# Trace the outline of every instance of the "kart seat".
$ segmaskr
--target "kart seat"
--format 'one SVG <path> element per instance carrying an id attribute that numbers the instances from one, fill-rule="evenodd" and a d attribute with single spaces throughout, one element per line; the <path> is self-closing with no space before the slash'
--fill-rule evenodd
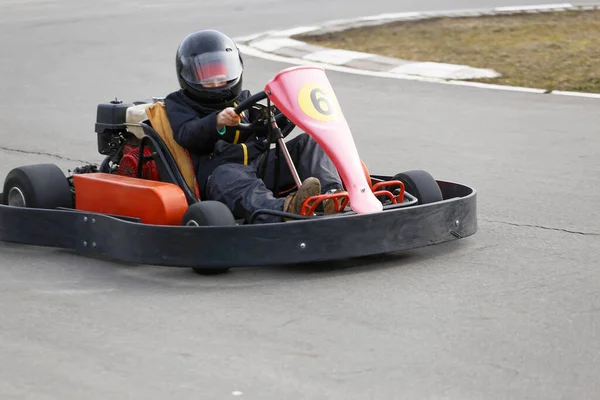
<path id="1" fill-rule="evenodd" d="M 169 151 L 176 163 L 186 183 L 192 192 L 198 194 L 196 175 L 193 166 L 192 160 L 189 152 L 177 143 L 174 138 L 172 129 L 166 113 L 165 105 L 161 102 L 157 102 L 148 106 L 145 111 L 152 126 L 167 146 Z"/>

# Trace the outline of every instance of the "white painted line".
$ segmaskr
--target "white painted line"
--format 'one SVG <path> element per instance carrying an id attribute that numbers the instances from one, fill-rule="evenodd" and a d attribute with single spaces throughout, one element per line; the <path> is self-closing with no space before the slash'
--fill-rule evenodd
<path id="1" fill-rule="evenodd" d="M 264 32 L 242 36 L 231 38 L 235 42 L 246 42 L 254 40 L 263 36 L 272 35 L 276 34 L 278 32 L 276 31 L 266 31 Z"/>
<path id="2" fill-rule="evenodd" d="M 531 10 L 548 9 L 552 9 L 567 8 L 574 7 L 569 3 L 564 3 L 560 4 L 554 4 L 538 5 L 516 6 L 495 7 L 494 10 L 499 12 L 512 11 L 522 11 Z"/>
<path id="3" fill-rule="evenodd" d="M 374 55 L 369 53 L 365 53 L 346 50 L 338 49 L 333 49 L 329 50 L 325 50 L 312 53 L 306 55 L 302 59 L 321 62 L 330 64 L 339 65 L 344 64 L 352 60 L 373 57 Z"/>
<path id="4" fill-rule="evenodd" d="M 423 15 L 419 12 L 401 12 L 399 13 L 387 13 L 371 16 L 361 17 L 356 20 L 360 21 L 370 21 L 391 19 L 414 18 Z"/>
<path id="5" fill-rule="evenodd" d="M 443 79 L 470 79 L 493 78 L 499 77 L 501 75 L 492 69 L 483 69 L 475 68 L 464 65 L 460 65 L 431 62 L 416 62 L 397 66 L 388 72 L 395 73 L 418 75 Z"/>
<path id="6" fill-rule="evenodd" d="M 302 27 L 298 27 L 280 31 L 274 33 L 273 36 L 276 37 L 290 37 L 292 36 L 301 34 L 319 29 L 319 27 L 315 26 L 306 26 Z"/>
<path id="7" fill-rule="evenodd" d="M 552 94 L 565 96 L 582 97 L 592 98 L 596 98 L 600 99 L 600 93 L 593 93 L 581 92 L 561 91 L 552 91 Z"/>
<path id="8" fill-rule="evenodd" d="M 548 93 L 547 90 L 541 89 L 524 87 L 504 85 L 494 84 L 490 84 L 478 82 L 463 81 L 455 80 L 450 80 L 443 83 L 458 86 L 463 86 L 479 88 L 488 89 L 507 91 L 520 92 L 540 94 Z"/>
<path id="9" fill-rule="evenodd" d="M 251 47 L 252 46 L 262 51 L 271 52 L 283 47 L 297 47 L 304 46 L 308 45 L 304 42 L 288 38 L 270 38 L 256 41 L 251 43 Z"/>
<path id="10" fill-rule="evenodd" d="M 335 25 L 342 25 L 348 23 L 356 22 L 358 20 L 355 18 L 350 18 L 346 19 L 340 19 L 330 20 L 322 23 L 322 25 L 323 27 Z"/>
<path id="11" fill-rule="evenodd" d="M 367 16 L 355 18 L 342 19 L 330 20 L 322 23 L 322 26 L 317 29 L 319 29 L 338 25 L 341 27 L 347 24 L 355 23 L 357 22 L 374 21 L 390 19 L 393 20 L 411 19 L 419 17 L 425 14 L 421 12 L 400 12 L 398 13 L 387 13 L 371 16 Z M 346 29 L 345 27 L 339 29 Z"/>

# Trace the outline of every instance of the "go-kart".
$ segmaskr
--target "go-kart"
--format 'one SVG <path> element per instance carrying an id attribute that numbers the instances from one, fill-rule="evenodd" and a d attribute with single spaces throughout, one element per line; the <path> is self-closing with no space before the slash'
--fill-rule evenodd
<path id="1" fill-rule="evenodd" d="M 427 171 L 413 170 L 390 175 L 370 174 L 358 151 L 337 99 L 323 69 L 318 67 L 302 66 L 283 69 L 266 84 L 264 89 L 236 105 L 236 112 L 259 111 L 260 117 L 251 123 L 240 123 L 237 129 L 261 132 L 274 145 L 278 156 L 284 157 L 298 187 L 302 183 L 285 145 L 285 139 L 296 126 L 314 138 L 333 161 L 343 181 L 344 192 L 314 196 L 304 201 L 300 215 L 272 210 L 259 210 L 248 221 L 236 218 L 224 204 L 203 198 L 196 182 L 190 154 L 175 142 L 162 98 L 128 103 L 117 100 L 98 105 L 95 130 L 98 140 L 98 152 L 105 157 L 103 163 L 79 166 L 66 175 L 54 164 L 27 165 L 13 169 L 6 177 L 0 197 L 0 240 L 31 245 L 57 247 L 125 262 L 192 268 L 199 273 L 221 273 L 233 267 L 260 266 L 343 259 L 413 249 L 467 237 L 477 231 L 476 191 L 467 185 L 434 179 Z M 281 216 L 281 223 L 258 223 L 255 218 L 262 213 L 269 213 Z M 335 214 L 324 215 L 321 211 L 324 200 L 334 202 Z M 295 188 L 283 188 L 278 193 L 291 193 Z"/>

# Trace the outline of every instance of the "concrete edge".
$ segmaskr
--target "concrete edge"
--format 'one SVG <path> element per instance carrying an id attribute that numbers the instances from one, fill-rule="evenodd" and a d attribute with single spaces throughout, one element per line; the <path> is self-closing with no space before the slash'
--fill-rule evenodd
<path id="1" fill-rule="evenodd" d="M 491 69 L 479 68 L 463 65 L 405 60 L 373 54 L 315 46 L 291 37 L 303 34 L 320 35 L 359 27 L 379 25 L 399 21 L 410 21 L 440 18 L 474 17 L 564 11 L 577 11 L 600 10 L 600 4 L 584 4 L 560 3 L 556 4 L 533 5 L 441 11 L 388 13 L 349 19 L 328 21 L 319 25 L 301 26 L 279 31 L 273 30 L 234 38 L 244 53 L 262 58 L 299 65 L 318 65 L 324 68 L 343 72 L 389 78 L 417 80 L 483 88 L 593 98 L 600 98 L 600 94 L 581 92 L 549 91 L 541 89 L 471 82 L 465 80 L 498 77 L 499 73 Z"/>

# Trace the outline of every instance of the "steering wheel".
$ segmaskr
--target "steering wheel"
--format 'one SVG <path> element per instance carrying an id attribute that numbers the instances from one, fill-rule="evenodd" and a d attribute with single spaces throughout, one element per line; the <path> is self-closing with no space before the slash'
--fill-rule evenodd
<path id="1" fill-rule="evenodd" d="M 233 109 L 236 114 L 241 114 L 242 112 L 251 108 L 259 112 L 259 117 L 256 121 L 249 123 L 239 123 L 235 128 L 241 131 L 253 131 L 253 132 L 266 134 L 270 128 L 269 127 L 269 114 L 266 106 L 257 103 L 267 98 L 266 92 L 260 91 L 241 102 L 238 106 Z M 294 129 L 296 125 L 286 118 L 287 117 L 281 112 L 275 115 L 275 120 L 280 127 L 280 123 L 285 121 L 286 123 L 282 131 L 282 135 L 285 137 Z"/>

